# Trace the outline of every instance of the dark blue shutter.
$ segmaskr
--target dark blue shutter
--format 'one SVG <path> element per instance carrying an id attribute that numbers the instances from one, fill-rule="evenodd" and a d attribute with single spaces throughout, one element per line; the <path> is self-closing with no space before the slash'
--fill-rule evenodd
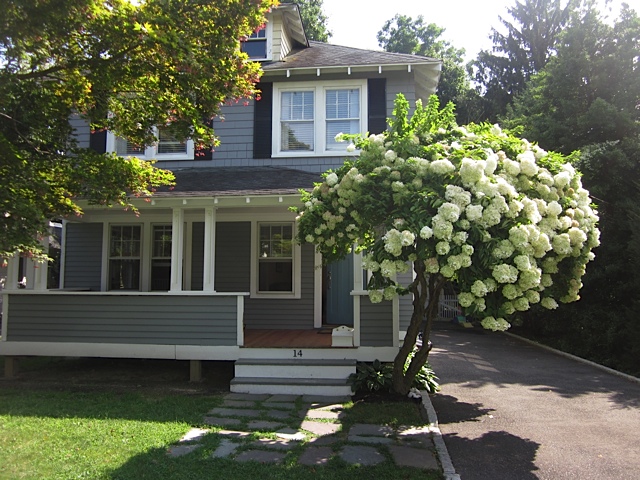
<path id="1" fill-rule="evenodd" d="M 271 158 L 272 150 L 272 116 L 273 94 L 273 87 L 272 83 L 260 83 L 261 96 L 260 100 L 255 101 L 254 114 L 253 143 L 253 159 L 260 159 Z"/>
<path id="2" fill-rule="evenodd" d="M 368 79 L 368 132 L 371 134 L 378 134 L 383 132 L 387 128 L 386 95 L 386 78 L 376 78 L 374 79 Z"/>
<path id="3" fill-rule="evenodd" d="M 89 146 L 90 148 L 98 153 L 105 153 L 106 151 L 107 129 L 99 131 L 94 131 L 90 133 Z"/>

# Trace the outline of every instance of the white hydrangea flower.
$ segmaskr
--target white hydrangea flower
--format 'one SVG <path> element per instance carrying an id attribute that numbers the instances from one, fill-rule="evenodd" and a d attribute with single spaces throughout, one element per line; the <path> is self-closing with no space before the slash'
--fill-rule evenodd
<path id="1" fill-rule="evenodd" d="M 392 162 L 397 158 L 397 154 L 392 150 L 388 150 L 385 154 L 385 159 L 390 162 Z"/>
<path id="2" fill-rule="evenodd" d="M 439 215 L 445 220 L 452 223 L 457 221 L 459 217 L 460 213 L 460 209 L 457 204 L 447 202 L 441 205 L 438 210 Z"/>
<path id="3" fill-rule="evenodd" d="M 565 187 L 570 183 L 571 179 L 571 175 L 566 171 L 564 171 L 559 173 L 554 176 L 554 185 L 559 188 L 563 188 Z"/>
<path id="4" fill-rule="evenodd" d="M 428 226 L 424 226 L 420 231 L 420 236 L 421 238 L 426 240 L 432 237 L 433 235 L 433 230 Z"/>
<path id="5" fill-rule="evenodd" d="M 465 210 L 465 212 L 466 216 L 469 221 L 474 222 L 482 218 L 483 206 L 478 204 L 479 205 L 468 205 Z"/>
<path id="6" fill-rule="evenodd" d="M 383 292 L 382 292 L 378 290 L 369 290 L 368 293 L 369 298 L 372 304 L 373 303 L 381 303 L 383 299 Z"/>
<path id="7" fill-rule="evenodd" d="M 332 172 L 331 173 L 327 175 L 326 179 L 325 179 L 327 184 L 331 187 L 335 186 L 337 184 L 339 179 L 336 173 Z"/>
<path id="8" fill-rule="evenodd" d="M 401 245 L 404 246 L 408 246 L 413 245 L 415 240 L 415 236 L 411 231 L 407 230 L 403 230 L 401 233 Z"/>
<path id="9" fill-rule="evenodd" d="M 486 162 L 482 160 L 475 160 L 468 158 L 463 158 L 461 163 L 460 170 L 460 176 L 462 183 L 466 186 L 470 186 L 475 184 L 485 177 L 484 170 L 486 166 Z"/>
<path id="10" fill-rule="evenodd" d="M 355 151 L 356 150 L 356 146 L 352 143 L 351 143 L 347 146 L 346 151 L 350 153 Z"/>
<path id="11" fill-rule="evenodd" d="M 568 255 L 572 253 L 571 241 L 570 236 L 565 233 L 563 234 L 557 235 L 552 239 L 552 243 L 553 251 L 560 255 Z"/>
<path id="12" fill-rule="evenodd" d="M 522 173 L 530 177 L 535 176 L 538 172 L 538 168 L 534 154 L 531 150 L 527 150 L 516 157 L 520 162 L 520 169 Z"/>
<path id="13" fill-rule="evenodd" d="M 455 166 L 447 159 L 442 159 L 440 160 L 436 160 L 432 162 L 429 166 L 431 172 L 437 175 L 445 175 L 454 171 L 455 171 Z"/>
<path id="14" fill-rule="evenodd" d="M 511 325 L 502 318 L 497 319 L 492 316 L 488 316 L 481 321 L 481 325 L 486 329 L 494 331 L 506 331 Z"/>
<path id="15" fill-rule="evenodd" d="M 464 308 L 470 307 L 473 303 L 475 299 L 474 294 L 473 294 L 469 292 L 461 292 L 458 296 L 458 301 L 460 305 Z"/>
<path id="16" fill-rule="evenodd" d="M 489 291 L 487 287 L 484 282 L 480 280 L 476 280 L 471 287 L 471 292 L 477 297 L 484 297 Z"/>
<path id="17" fill-rule="evenodd" d="M 445 266 L 441 267 L 440 272 L 444 277 L 448 278 L 452 278 L 455 274 L 455 270 L 448 265 L 443 265 Z"/>
<path id="18" fill-rule="evenodd" d="M 516 161 L 506 158 L 503 161 L 503 167 L 508 174 L 514 177 L 518 176 L 520 173 L 520 164 Z"/>
<path id="19" fill-rule="evenodd" d="M 309 234 L 305 237 L 306 242 L 311 243 L 313 243 L 315 239 L 313 235 Z"/>
<path id="20" fill-rule="evenodd" d="M 511 265 L 507 264 L 502 264 L 495 266 L 492 270 L 492 275 L 495 280 L 499 283 L 505 284 L 508 283 L 515 283 L 518 278 L 518 270 Z"/>
<path id="21" fill-rule="evenodd" d="M 540 305 L 547 309 L 553 310 L 554 309 L 558 308 L 558 304 L 557 303 L 553 298 L 549 297 L 545 297 L 540 301 Z"/>
<path id="22" fill-rule="evenodd" d="M 437 258 L 433 257 L 426 260 L 425 261 L 425 268 L 427 273 L 438 273 L 440 268 Z"/>
<path id="23" fill-rule="evenodd" d="M 437 253 L 440 255 L 444 255 L 448 254 L 450 250 L 450 246 L 448 242 L 444 241 L 441 241 L 437 243 L 435 248 Z"/>

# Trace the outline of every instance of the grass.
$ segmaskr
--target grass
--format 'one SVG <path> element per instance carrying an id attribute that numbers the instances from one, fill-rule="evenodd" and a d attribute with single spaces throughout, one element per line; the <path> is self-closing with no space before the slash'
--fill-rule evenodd
<path id="1" fill-rule="evenodd" d="M 204 427 L 203 418 L 208 410 L 221 404 L 223 396 L 218 392 L 203 393 L 202 389 L 194 393 L 187 388 L 179 389 L 175 381 L 167 391 L 159 390 L 155 384 L 148 388 L 141 379 L 128 377 L 116 388 L 85 388 L 89 379 L 78 365 L 79 360 L 55 363 L 58 378 L 63 378 L 64 366 L 70 366 L 68 383 L 47 381 L 37 384 L 38 372 L 49 372 L 52 366 L 45 361 L 35 359 L 21 364 L 21 373 L 28 382 L 0 380 L 0 480 L 105 479 L 157 480 L 205 479 L 244 480 L 248 478 L 273 479 L 355 480 L 360 478 L 433 480 L 441 478 L 439 473 L 395 466 L 391 460 L 374 467 L 349 466 L 339 458 L 333 458 L 327 465 L 316 467 L 301 466 L 295 462 L 304 447 L 298 447 L 288 453 L 282 465 L 264 465 L 257 463 L 241 463 L 227 459 L 214 459 L 210 457 L 222 439 L 214 431 L 201 441 L 201 448 L 183 457 L 171 458 L 165 453 L 192 427 Z M 418 409 L 410 403 L 368 403 L 356 402 L 346 404 L 344 428 L 355 423 L 422 424 Z M 118 376 L 118 371 L 98 368 L 94 362 L 91 366 L 95 387 L 106 377 L 113 383 Z M 337 442 L 333 448 L 338 450 L 345 442 Z M 145 363 L 143 371 L 154 370 Z M 156 372 L 157 378 L 164 378 L 161 372 Z"/>

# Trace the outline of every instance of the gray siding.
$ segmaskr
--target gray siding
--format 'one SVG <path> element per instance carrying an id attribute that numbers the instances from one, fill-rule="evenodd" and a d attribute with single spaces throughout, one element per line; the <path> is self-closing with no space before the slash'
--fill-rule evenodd
<path id="1" fill-rule="evenodd" d="M 75 138 L 78 143 L 78 147 L 83 148 L 89 148 L 90 144 L 90 130 L 89 123 L 85 120 L 76 114 L 71 116 L 69 122 L 73 130 Z"/>
<path id="2" fill-rule="evenodd" d="M 104 295 L 20 295 L 10 295 L 7 341 L 115 343 L 128 344 L 186 345 L 220 346 L 237 344 L 237 297 L 164 296 L 160 295 L 132 296 Z"/>
<path id="3" fill-rule="evenodd" d="M 399 322 L 401 331 L 406 331 L 410 323 L 413 310 L 413 294 L 408 294 L 399 297 Z M 404 286 L 409 285 L 413 280 L 413 273 L 411 269 L 407 272 L 402 274 L 398 274 L 397 279 L 398 283 Z"/>
<path id="4" fill-rule="evenodd" d="M 216 224 L 215 289 L 219 292 L 248 292 L 250 288 L 251 235 L 251 222 L 219 222 Z"/>
<path id="5" fill-rule="evenodd" d="M 394 333 L 393 330 L 393 324 L 392 301 L 386 301 L 376 304 L 372 304 L 367 296 L 361 296 L 360 312 L 361 314 L 360 326 L 361 330 L 361 346 L 392 346 Z"/>
<path id="6" fill-rule="evenodd" d="M 245 298 L 245 325 L 249 328 L 282 329 L 312 329 L 314 312 L 314 245 L 304 244 L 302 248 L 302 260 L 301 299 L 271 299 Z"/>
<path id="7" fill-rule="evenodd" d="M 83 288 L 97 291 L 101 290 L 102 247 L 103 223 L 66 223 L 65 243 L 64 288 Z"/>

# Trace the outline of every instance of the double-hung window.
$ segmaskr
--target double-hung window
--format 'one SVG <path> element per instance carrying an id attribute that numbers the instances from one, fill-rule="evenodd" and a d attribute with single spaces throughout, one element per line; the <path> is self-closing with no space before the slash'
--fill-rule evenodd
<path id="1" fill-rule="evenodd" d="M 109 290 L 140 290 L 141 251 L 141 246 L 142 238 L 140 225 L 112 225 L 110 229 L 109 270 Z"/>
<path id="2" fill-rule="evenodd" d="M 281 293 L 294 293 L 293 272 L 294 244 L 293 223 L 261 223 L 257 226 L 259 230 L 258 273 L 258 293 L 276 292 Z"/>
<path id="3" fill-rule="evenodd" d="M 340 133 L 349 134 L 357 134 L 366 132 L 367 104 L 367 80 L 353 80 L 349 81 L 326 81 L 314 82 L 311 86 L 308 82 L 274 83 L 273 134 L 273 157 L 298 156 L 312 156 L 345 155 L 348 142 L 335 142 L 336 135 Z"/>
<path id="4" fill-rule="evenodd" d="M 141 146 L 133 144 L 125 139 L 116 136 L 109 132 L 107 139 L 107 151 L 114 152 L 120 156 L 135 156 L 144 159 L 173 160 L 186 160 L 194 158 L 194 145 L 192 140 L 181 141 L 177 140 L 170 127 L 158 127 L 154 129 L 158 140 L 155 144 L 145 148 Z"/>
<path id="5" fill-rule="evenodd" d="M 242 51 L 246 53 L 250 59 L 256 61 L 267 60 L 271 60 L 272 56 L 271 52 L 272 38 L 272 23 L 267 23 L 264 27 L 250 35 L 246 40 L 242 42 L 241 47 Z"/>
<path id="6" fill-rule="evenodd" d="M 151 268 L 150 291 L 166 291 L 170 290 L 171 272 L 172 233 L 172 225 L 152 225 L 152 245 Z"/>

